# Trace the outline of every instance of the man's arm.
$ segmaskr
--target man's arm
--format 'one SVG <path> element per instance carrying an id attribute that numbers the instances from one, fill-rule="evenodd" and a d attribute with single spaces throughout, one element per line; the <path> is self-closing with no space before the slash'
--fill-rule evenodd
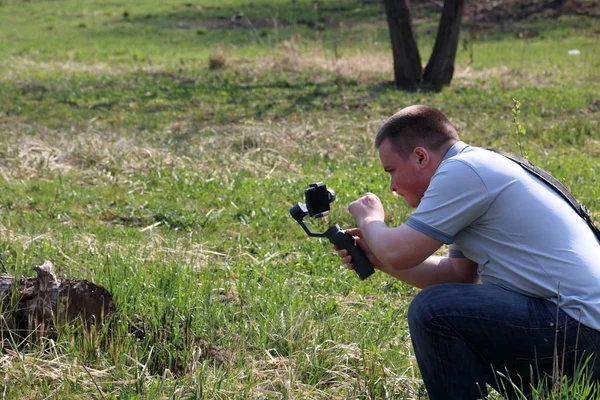
<path id="1" fill-rule="evenodd" d="M 423 263 L 428 262 L 428 258 L 434 254 L 444 243 L 413 228 L 405 224 L 395 227 L 388 227 L 382 220 L 372 220 L 367 218 L 358 225 L 366 243 L 378 260 L 385 266 L 391 269 L 400 270 L 405 270 L 415 268 Z"/>
<path id="2" fill-rule="evenodd" d="M 443 242 L 420 232 L 405 224 L 391 228 L 386 225 L 384 221 L 385 216 L 382 204 L 378 197 L 372 193 L 368 193 L 350 204 L 348 208 L 355 220 L 364 240 L 376 258 L 387 267 L 401 270 L 413 268 L 421 264 L 438 249 L 442 246 Z"/>
<path id="3" fill-rule="evenodd" d="M 384 222 L 375 220 L 370 221 L 367 217 L 361 228 L 365 241 L 375 256 L 381 263 L 380 270 L 405 282 L 417 287 L 422 288 L 441 283 L 475 283 L 479 281 L 476 263 L 466 258 L 456 258 L 432 256 L 444 243 L 416 230 L 407 225 L 391 228 L 386 226 Z"/>
<path id="4" fill-rule="evenodd" d="M 469 259 L 463 258 L 454 258 L 434 256 L 430 256 L 424 262 L 417 266 L 409 269 L 397 269 L 383 265 L 380 270 L 406 283 L 419 288 L 425 288 L 432 285 L 443 283 L 478 283 L 479 279 L 477 272 L 477 264 Z"/>
<path id="5" fill-rule="evenodd" d="M 444 243 L 405 224 L 395 227 L 389 227 L 385 224 L 383 207 L 378 197 L 371 193 L 367 194 L 349 205 L 349 209 L 356 221 L 364 242 L 361 246 L 368 248 L 372 258 L 377 261 L 377 267 L 381 270 L 410 284 L 419 287 L 425 287 L 438 283 L 462 282 L 477 283 L 477 269 L 475 263 L 467 259 L 437 257 L 433 255 Z"/>
<path id="6" fill-rule="evenodd" d="M 387 264 L 381 261 L 365 240 L 363 232 L 357 228 L 346 231 L 356 238 L 358 244 L 365 252 L 375 267 L 383 272 L 415 287 L 422 288 L 441 283 L 476 283 L 480 280 L 477 271 L 477 263 L 463 257 L 457 258 L 451 257 L 429 256 L 421 263 L 411 268 Z M 438 249 L 442 243 L 407 226 L 411 231 L 408 235 L 416 235 L 409 241 L 425 248 L 431 248 Z M 351 258 L 346 250 L 337 249 L 338 254 L 349 267 L 353 267 Z M 405 251 L 414 251 L 417 249 L 409 248 Z M 403 247 L 400 242 L 396 247 Z M 403 257 L 398 257 L 400 263 Z M 386 228 L 394 230 L 399 228 Z"/>

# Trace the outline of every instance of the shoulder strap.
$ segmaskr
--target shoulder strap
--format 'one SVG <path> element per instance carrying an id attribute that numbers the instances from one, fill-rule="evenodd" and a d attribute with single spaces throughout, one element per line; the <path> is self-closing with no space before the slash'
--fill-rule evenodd
<path id="1" fill-rule="evenodd" d="M 599 241 L 600 241 L 600 229 L 594 224 L 589 211 L 585 205 L 578 202 L 572 194 L 567 190 L 565 186 L 551 175 L 542 169 L 536 166 L 528 160 L 510 153 L 505 152 L 493 149 L 487 149 L 505 157 L 518 164 L 522 167 L 542 180 L 550 187 L 564 198 L 572 207 L 586 222 L 590 227 Z"/>

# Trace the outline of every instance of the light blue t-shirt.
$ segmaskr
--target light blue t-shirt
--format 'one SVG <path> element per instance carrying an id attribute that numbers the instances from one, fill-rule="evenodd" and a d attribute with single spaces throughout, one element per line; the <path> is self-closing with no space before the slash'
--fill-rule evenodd
<path id="1" fill-rule="evenodd" d="M 483 283 L 492 283 L 526 295 L 547 299 L 558 304 L 568 315 L 590 327 L 600 330 L 600 244 L 590 228 L 565 200 L 542 181 L 502 155 L 458 142 L 448 152 L 433 177 L 419 205 L 406 224 L 419 231 L 452 246 L 450 257 L 458 257 L 462 254 L 479 265 L 478 272 Z"/>

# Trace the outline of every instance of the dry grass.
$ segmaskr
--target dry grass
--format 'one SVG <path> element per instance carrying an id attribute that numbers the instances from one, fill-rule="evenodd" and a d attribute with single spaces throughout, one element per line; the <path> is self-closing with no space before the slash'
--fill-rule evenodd
<path id="1" fill-rule="evenodd" d="M 135 141 L 115 131 L 100 131 L 90 128 L 80 132 L 53 130 L 40 126 L 33 128 L 30 124 L 26 128 L 13 125 L 4 128 L 5 133 L 0 141 L 3 148 L 0 164 L 0 175 L 7 181 L 48 176 L 49 172 L 67 173 L 74 170 L 84 172 L 81 179 L 111 181 L 115 178 L 110 171 L 117 168 L 121 175 L 141 174 L 156 165 L 175 167 L 189 167 L 203 174 L 206 179 L 231 176 L 240 169 L 255 173 L 268 178 L 274 173 L 297 173 L 302 167 L 292 158 L 302 147 L 312 154 L 342 154 L 348 151 L 372 151 L 370 139 L 373 126 L 380 121 L 346 121 L 342 122 L 328 121 L 305 122 L 299 125 L 294 121 L 283 120 L 274 125 L 268 121 L 251 121 L 241 124 L 232 124 L 206 129 L 192 136 L 186 144 L 186 151 L 191 154 L 204 154 L 204 157 L 192 159 L 167 147 L 159 148 L 143 139 Z M 335 133 L 339 128 L 356 132 L 361 140 L 357 141 L 355 137 L 341 137 Z M 184 122 L 177 122 L 177 129 L 185 132 L 194 128 Z M 163 132 L 156 132 L 156 136 L 171 135 L 171 127 L 167 127 Z M 25 129 L 37 132 L 34 136 L 24 133 Z M 214 152 L 215 147 L 221 151 Z"/>
<path id="2" fill-rule="evenodd" d="M 30 353 L 25 353 L 4 348 L 4 355 L 0 356 L 0 367 L 4 372 L 1 382 L 16 381 L 26 377 L 27 382 L 49 380 L 55 382 L 59 389 L 65 381 L 75 383 L 92 392 L 100 392 L 104 398 L 104 391 L 99 387 L 109 384 L 129 384 L 131 381 L 115 382 L 111 380 L 111 371 L 115 368 L 114 366 L 103 369 L 92 368 L 79 363 L 77 359 L 71 359 L 64 355 L 60 355 L 61 351 L 57 349 L 54 343 L 50 341 L 50 347 L 46 352 Z"/>
<path id="3" fill-rule="evenodd" d="M 225 68 L 228 62 L 228 58 L 225 53 L 222 49 L 218 49 L 209 55 L 208 66 L 208 70 L 214 70 L 221 69 Z"/>
<path id="4" fill-rule="evenodd" d="M 8 80 L 23 79 L 27 79 L 30 72 L 40 72 L 55 73 L 59 71 L 66 76 L 70 76 L 75 74 L 86 73 L 101 75 L 116 75 L 121 73 L 126 69 L 117 63 L 100 62 L 88 63 L 77 62 L 70 60 L 49 62 L 45 61 L 33 60 L 29 58 L 12 56 L 0 60 L 0 78 Z"/>
<path id="5" fill-rule="evenodd" d="M 281 43 L 269 53 L 259 58 L 239 58 L 231 59 L 229 66 L 235 69 L 247 72 L 282 70 L 306 73 L 333 73 L 345 77 L 362 81 L 383 80 L 390 80 L 393 76 L 393 66 L 390 52 L 383 53 L 379 52 L 341 55 L 332 54 L 328 51 L 317 52 L 313 50 L 309 52 L 301 50 L 294 40 L 289 40 Z"/>
<path id="6" fill-rule="evenodd" d="M 264 356 L 254 362 L 253 370 L 259 383 L 254 389 L 252 399 L 270 398 L 285 399 L 289 398 L 306 399 L 329 399 L 333 396 L 350 397 L 354 394 L 362 393 L 369 396 L 369 389 L 358 384 L 355 376 L 364 374 L 363 368 L 364 351 L 360 349 L 357 343 L 336 343 L 332 341 L 327 341 L 303 352 L 286 357 L 279 355 L 270 350 L 266 350 Z M 384 371 L 386 378 L 386 386 L 389 392 L 403 394 L 397 398 L 416 399 L 419 386 L 422 385 L 422 380 L 414 377 L 414 366 L 405 370 L 395 371 L 388 369 Z M 319 381 L 313 384 L 304 383 L 302 377 L 296 375 L 315 359 L 325 360 L 334 367 L 322 372 L 323 378 Z"/>
<path id="7" fill-rule="evenodd" d="M 294 159 L 300 149 L 305 149 L 307 153 L 336 155 L 351 152 L 373 151 L 371 140 L 372 132 L 380 121 L 367 120 L 361 121 L 305 121 L 300 124 L 296 121 L 282 120 L 275 124 L 268 121 L 250 121 L 240 124 L 230 124 L 212 128 L 206 128 L 192 135 L 185 144 L 186 153 L 204 155 L 193 159 L 168 147 L 159 148 L 144 139 L 135 139 L 128 138 L 116 131 L 99 131 L 92 128 L 79 132 L 60 130 L 50 130 L 41 126 L 34 127 L 35 135 L 25 135 L 18 126 L 13 125 L 4 129 L 6 133 L 0 141 L 3 147 L 3 156 L 0 165 L 0 174 L 6 181 L 46 176 L 49 171 L 65 173 L 73 170 L 84 171 L 84 177 L 111 181 L 114 177 L 109 170 L 117 167 L 121 175 L 141 174 L 156 165 L 178 168 L 189 167 L 202 174 L 206 179 L 231 177 L 235 175 L 234 171 L 244 170 L 268 177 L 274 173 L 298 172 L 302 167 Z M 183 121 L 175 123 L 178 131 L 187 132 L 193 129 L 190 123 Z M 155 137 L 172 135 L 173 125 L 157 132 Z M 336 135 L 337 130 L 356 131 L 356 136 Z M 31 132 L 32 126 L 28 125 L 27 129 Z"/>
<path id="8" fill-rule="evenodd" d="M 76 169 L 88 171 L 89 175 L 97 179 L 114 179 L 109 172 L 111 168 L 117 168 L 126 175 L 145 170 L 154 162 L 171 165 L 184 161 L 173 157 L 168 152 L 148 146 L 142 146 L 118 132 L 99 131 L 91 128 L 81 132 L 75 132 L 71 130 L 52 130 L 39 125 L 34 128 L 35 136 L 23 132 L 32 130 L 31 124 L 26 127 L 13 124 L 2 127 L 4 134 L 0 142 L 4 148 L 0 165 L 0 174 L 6 181 L 45 176 L 49 172 L 59 172 L 63 173 Z"/>
<path id="9" fill-rule="evenodd" d="M 307 52 L 301 49 L 293 39 L 281 43 L 263 56 L 254 58 L 246 58 L 227 55 L 221 47 L 209 54 L 206 66 L 188 63 L 184 66 L 176 65 L 182 70 L 196 71 L 199 69 L 218 70 L 226 68 L 241 72 L 251 73 L 261 71 L 291 71 L 301 73 L 333 74 L 365 83 L 393 81 L 393 60 L 390 51 L 381 51 L 368 53 L 336 55 L 327 50 Z M 80 63 L 71 61 L 59 62 L 42 62 L 20 57 L 12 57 L 4 61 L 0 60 L 0 79 L 17 81 L 26 79 L 33 73 L 48 73 L 60 71 L 67 76 L 80 73 L 87 73 L 100 76 L 105 75 L 113 76 L 129 72 L 140 71 L 148 73 L 170 73 L 174 65 L 167 63 L 155 62 L 145 65 L 130 65 L 115 63 Z M 568 71 L 552 72 L 531 68 L 522 68 L 518 70 L 504 66 L 489 68 L 474 68 L 469 65 L 455 64 L 454 85 L 469 87 L 485 85 L 486 80 L 493 78 L 509 88 L 516 88 L 524 82 L 535 82 L 538 87 L 555 85 L 564 79 Z M 590 72 L 590 79 L 595 78 L 594 74 Z M 578 75 L 572 79 L 580 79 Z M 423 60 L 425 68 L 426 57 Z"/>

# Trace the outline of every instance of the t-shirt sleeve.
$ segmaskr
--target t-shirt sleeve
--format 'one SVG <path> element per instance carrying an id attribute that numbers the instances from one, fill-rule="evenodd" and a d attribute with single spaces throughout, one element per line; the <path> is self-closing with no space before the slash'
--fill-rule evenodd
<path id="1" fill-rule="evenodd" d="M 451 244 L 449 247 L 449 252 L 448 254 L 449 258 L 467 258 L 462 252 L 460 248 L 454 244 Z"/>
<path id="2" fill-rule="evenodd" d="M 442 163 L 432 178 L 429 186 L 416 210 L 406 222 L 408 226 L 447 244 L 452 243 L 455 235 L 483 215 L 491 203 L 491 197 L 485 184 L 475 169 L 470 165 L 461 160 L 451 159 Z"/>

